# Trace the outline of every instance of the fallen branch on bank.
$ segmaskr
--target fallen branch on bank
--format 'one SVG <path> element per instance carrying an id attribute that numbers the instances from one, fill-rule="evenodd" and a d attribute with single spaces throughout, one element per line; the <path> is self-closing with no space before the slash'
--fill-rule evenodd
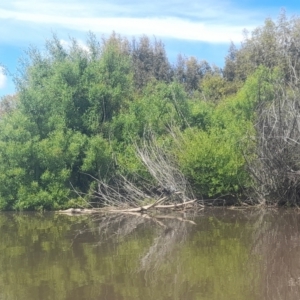
<path id="1" fill-rule="evenodd" d="M 110 213 L 147 213 L 149 210 L 154 209 L 173 209 L 180 208 L 184 209 L 189 208 L 191 204 L 195 204 L 196 200 L 192 200 L 182 203 L 178 203 L 167 205 L 158 205 L 167 199 L 167 197 L 165 197 L 149 205 L 133 208 L 124 209 L 112 208 L 94 208 L 90 209 L 78 208 L 72 208 L 64 210 L 60 210 L 57 212 L 61 214 L 72 215 L 89 214 Z"/>
<path id="2" fill-rule="evenodd" d="M 93 214 L 103 212 L 130 213 L 146 213 L 154 209 L 174 209 L 172 210 L 190 208 L 192 204 L 196 202 L 188 182 L 178 167 L 173 156 L 169 152 L 158 146 L 151 132 L 138 147 L 136 144 L 136 156 L 144 166 L 148 174 L 144 178 L 136 174 L 130 174 L 130 176 L 126 176 L 118 174 L 108 180 L 103 180 L 100 178 L 96 178 L 89 174 L 95 181 L 96 187 L 91 193 L 93 199 L 103 208 L 79 209 L 70 209 L 63 211 L 59 211 L 59 213 L 68 214 Z M 81 197 L 80 193 L 76 191 L 77 195 Z M 204 205 L 197 204 L 201 207 Z"/>
<path id="3" fill-rule="evenodd" d="M 187 202 L 177 204 L 163 205 L 157 205 L 162 202 L 166 199 L 166 198 L 167 197 L 163 198 L 159 201 L 156 201 L 155 203 L 148 205 L 140 207 L 128 209 L 122 209 L 124 210 L 117 209 L 109 210 L 109 212 L 146 212 L 150 210 L 151 209 L 172 209 L 185 207 L 190 204 L 194 203 L 197 200 L 191 200 Z"/>
<path id="4" fill-rule="evenodd" d="M 158 143 L 150 133 L 139 146 L 136 144 L 136 153 L 137 157 L 144 166 L 148 174 L 145 179 L 137 175 L 126 176 L 119 174 L 107 181 L 98 178 L 94 178 L 97 184 L 97 188 L 93 191 L 93 195 L 101 205 L 109 208 L 105 211 L 122 213 L 131 212 L 136 212 L 145 213 L 153 209 L 172 209 L 185 208 L 195 202 L 191 189 L 186 179 L 177 166 L 173 157 L 170 153 L 158 146 Z"/>

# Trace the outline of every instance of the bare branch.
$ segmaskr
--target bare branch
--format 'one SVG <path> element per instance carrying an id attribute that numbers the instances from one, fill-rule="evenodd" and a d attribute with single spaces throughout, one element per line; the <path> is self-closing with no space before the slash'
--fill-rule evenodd
<path id="1" fill-rule="evenodd" d="M 136 155 L 144 165 L 151 178 L 151 183 L 144 178 L 138 177 L 138 180 L 130 180 L 123 175 L 119 175 L 113 178 L 108 182 L 100 179 L 94 178 L 97 183 L 97 189 L 93 191 L 93 195 L 100 200 L 102 205 L 106 206 L 115 207 L 110 211 L 115 211 L 115 208 L 118 208 L 119 212 L 145 212 L 154 208 L 168 208 L 185 207 L 185 205 L 194 202 L 192 193 L 188 183 L 184 176 L 176 165 L 172 156 L 159 146 L 152 133 L 143 139 L 143 143 L 139 146 L 135 143 Z M 163 206 L 159 204 L 166 201 L 170 203 Z"/>

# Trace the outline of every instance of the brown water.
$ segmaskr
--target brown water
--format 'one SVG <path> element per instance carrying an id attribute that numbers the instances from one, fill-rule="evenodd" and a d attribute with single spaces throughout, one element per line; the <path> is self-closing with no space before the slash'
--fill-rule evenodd
<path id="1" fill-rule="evenodd" d="M 195 216 L 176 215 L 180 217 L 187 217 L 189 221 L 172 218 L 149 218 L 132 215 L 80 216 L 78 217 L 54 214 L 30 214 L 4 213 L 0 214 L 0 300 L 89 299 L 123 300 L 139 299 L 148 300 L 171 299 L 202 300 L 300 299 L 300 215 L 295 211 L 250 211 L 236 211 L 221 209 L 203 210 Z"/>

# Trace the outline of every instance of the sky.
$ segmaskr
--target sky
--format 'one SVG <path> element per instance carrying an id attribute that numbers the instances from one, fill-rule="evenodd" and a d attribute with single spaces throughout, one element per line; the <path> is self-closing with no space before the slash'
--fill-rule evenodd
<path id="1" fill-rule="evenodd" d="M 93 32 L 100 40 L 102 36 L 108 37 L 113 31 L 129 38 L 138 38 L 144 34 L 152 38 L 161 39 L 165 45 L 170 62 L 174 61 L 179 53 L 188 56 L 194 56 L 200 60 L 204 59 L 222 68 L 231 41 L 239 46 L 243 38 L 244 29 L 251 33 L 254 28 L 262 26 L 266 17 L 276 20 L 282 8 L 286 9 L 287 16 L 300 15 L 300 0 L 294 0 L 197 0 L 184 1 L 180 0 L 153 0 L 149 1 L 139 0 L 35 0 L 8 0 L 0 2 L 0 96 L 16 93 L 13 79 L 17 72 L 21 60 L 29 46 L 35 46 L 42 50 L 46 41 L 55 33 L 63 43 L 67 43 L 71 38 L 75 38 L 84 46 L 89 31 Z"/>

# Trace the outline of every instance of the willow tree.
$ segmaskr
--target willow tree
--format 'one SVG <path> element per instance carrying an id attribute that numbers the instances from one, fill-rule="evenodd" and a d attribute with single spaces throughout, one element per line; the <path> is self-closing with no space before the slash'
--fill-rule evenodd
<path id="1" fill-rule="evenodd" d="M 0 120 L 1 133 L 0 140 L 3 150 L 0 155 L 2 178 L 0 185 L 1 208 L 9 209 L 51 209 L 69 205 L 77 197 L 72 188 L 87 192 L 92 179 L 81 173 L 86 171 L 92 175 L 105 174 L 111 157 L 108 142 L 105 138 L 108 134 L 107 125 L 131 96 L 132 74 L 130 59 L 125 43 L 118 37 L 114 35 L 100 43 L 91 35 L 88 41 L 88 49 L 83 48 L 76 40 L 70 40 L 70 46 L 66 48 L 56 36 L 47 42 L 44 49 L 29 48 L 24 57 L 20 72 L 16 78 L 18 99 L 15 106 Z"/>

